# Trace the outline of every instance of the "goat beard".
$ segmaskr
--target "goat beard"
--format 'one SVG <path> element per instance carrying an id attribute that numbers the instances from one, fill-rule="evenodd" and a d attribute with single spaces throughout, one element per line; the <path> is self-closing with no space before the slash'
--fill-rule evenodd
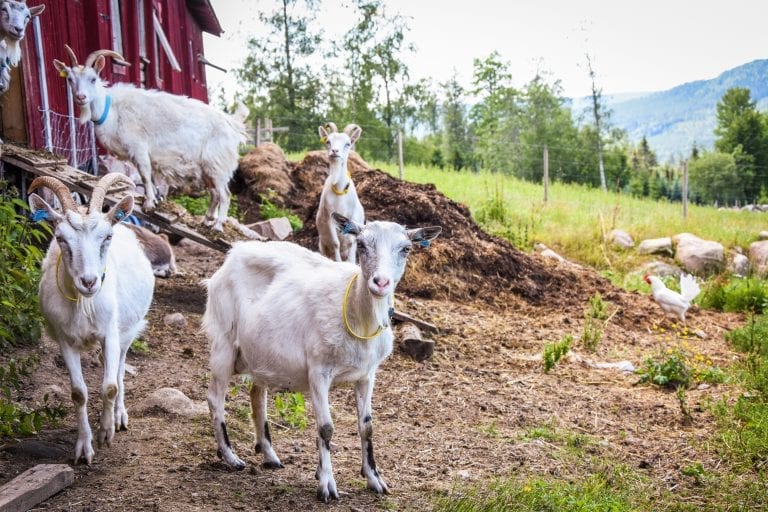
<path id="1" fill-rule="evenodd" d="M 77 304 L 79 312 L 84 316 L 89 319 L 93 319 L 95 314 L 95 297 L 85 297 L 81 295 L 78 298 Z"/>
<path id="2" fill-rule="evenodd" d="M 8 38 L 6 38 L 5 41 L 7 49 L 7 56 L 10 62 L 11 66 L 16 67 L 21 59 L 21 53 L 20 40 L 16 40 Z"/>
<path id="3" fill-rule="evenodd" d="M 87 123 L 91 118 L 91 111 L 90 104 L 87 104 L 80 107 L 79 121 L 81 125 Z"/>

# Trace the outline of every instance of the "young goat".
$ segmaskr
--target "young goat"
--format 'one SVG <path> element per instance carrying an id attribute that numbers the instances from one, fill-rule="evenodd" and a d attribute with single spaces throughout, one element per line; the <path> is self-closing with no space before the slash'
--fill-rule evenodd
<path id="1" fill-rule="evenodd" d="M 45 5 L 40 5 L 32 7 L 28 7 L 24 1 L 4 0 L 0 0 L 0 38 L 6 42 L 8 49 L 8 64 L 13 67 L 17 66 L 21 58 L 21 52 L 20 41 L 24 38 L 26 27 L 32 17 L 38 16 L 45 10 Z"/>
<path id="2" fill-rule="evenodd" d="M 205 216 L 206 224 L 219 231 L 223 230 L 230 202 L 229 182 L 238 165 L 238 145 L 246 140 L 241 111 L 231 116 L 195 99 L 154 90 L 139 89 L 129 84 L 119 84 L 109 87 L 98 77 L 105 65 L 105 55 L 123 60 L 120 55 L 110 50 L 99 50 L 90 54 L 83 65 L 79 65 L 74 53 L 67 45 L 66 49 L 72 62 L 71 68 L 59 60 L 54 60 L 55 68 L 66 78 L 75 100 L 80 108 L 80 122 L 91 120 L 95 123 L 95 134 L 102 145 L 120 158 L 132 160 L 139 170 L 145 189 L 145 201 L 141 208 L 147 211 L 154 209 L 157 201 L 156 189 L 152 182 L 152 172 L 156 173 L 166 179 L 169 185 L 183 185 L 191 182 L 204 184 L 211 194 L 211 202 Z"/>
<path id="3" fill-rule="evenodd" d="M 393 222 L 372 222 L 364 226 L 337 214 L 333 214 L 338 229 L 355 237 L 361 267 L 345 262 L 338 263 L 289 242 L 242 242 L 235 244 L 222 266 L 207 282 L 208 296 L 203 325 L 211 343 L 208 401 L 220 457 L 236 469 L 244 469 L 245 463 L 233 452 L 224 420 L 224 403 L 231 376 L 235 373 L 251 375 L 253 383 L 250 392 L 252 411 L 256 432 L 256 451 L 264 454 L 263 467 L 283 468 L 272 447 L 267 418 L 267 387 L 309 392 L 316 418 L 319 459 L 316 474 L 319 484 L 317 492 L 319 500 L 339 499 L 330 456 L 333 428 L 328 399 L 330 387 L 343 383 L 354 383 L 362 451 L 362 475 L 366 478 L 368 487 L 378 493 L 388 493 L 387 486 L 377 470 L 373 455 L 371 402 L 376 369 L 392 351 L 393 337 L 390 326 L 389 307 L 395 288 L 404 272 L 407 257 L 414 241 L 426 247 L 441 232 L 440 226 L 408 230 Z"/>
<path id="4" fill-rule="evenodd" d="M 362 132 L 361 128 L 353 123 L 349 125 L 340 134 L 335 124 L 330 122 L 319 128 L 319 135 L 326 145 L 330 162 L 329 173 L 322 190 L 316 220 L 319 238 L 319 252 L 330 259 L 355 263 L 356 253 L 353 247 L 355 237 L 346 233 L 339 233 L 332 218 L 332 213 L 338 213 L 360 224 L 364 223 L 364 211 L 347 167 L 349 153 Z"/>
<path id="5" fill-rule="evenodd" d="M 134 233 L 145 254 L 149 260 L 151 264 L 153 272 L 156 277 L 168 278 L 178 273 L 174 252 L 170 244 L 168 237 L 164 233 L 156 234 L 146 228 L 139 226 L 130 224 L 126 224 Z"/>
<path id="6" fill-rule="evenodd" d="M 42 273 L 39 290 L 40 305 L 48 334 L 59 343 L 70 377 L 72 398 L 77 410 L 78 434 L 74 457 L 75 465 L 83 458 L 89 465 L 93 460 L 92 434 L 87 415 L 87 390 L 81 367 L 80 353 L 101 345 L 104 373 L 101 390 L 102 409 L 97 441 L 99 445 L 111 445 L 116 428 L 127 429 L 128 417 L 124 402 L 124 378 L 126 353 L 132 341 L 142 330 L 146 323 L 144 319 L 153 297 L 154 278 L 150 264 L 131 230 L 119 223 L 131 213 L 134 203 L 132 195 L 127 195 L 106 213 L 102 213 L 103 200 L 109 187 L 116 182 L 132 183 L 121 174 L 110 174 L 100 179 L 93 191 L 88 209 L 75 204 L 66 186 L 53 177 L 37 177 L 30 186 L 30 191 L 43 186 L 51 189 L 61 204 L 62 212 L 58 212 L 37 194 L 30 194 L 29 202 L 34 218 L 47 220 L 54 228 L 54 236 L 42 264 Z"/>

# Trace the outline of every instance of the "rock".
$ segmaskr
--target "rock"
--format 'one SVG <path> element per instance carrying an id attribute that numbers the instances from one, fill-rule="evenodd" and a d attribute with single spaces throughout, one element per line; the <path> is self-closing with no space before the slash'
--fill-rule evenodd
<path id="1" fill-rule="evenodd" d="M 207 405 L 202 402 L 194 402 L 179 390 L 174 388 L 161 388 L 152 393 L 141 405 L 141 410 L 145 413 L 149 413 L 158 411 L 187 417 L 202 416 L 208 415 L 209 411 Z"/>
<path id="2" fill-rule="evenodd" d="M 768 230 L 764 230 L 759 232 L 758 237 L 761 240 L 768 240 Z"/>
<path id="3" fill-rule="evenodd" d="M 749 270 L 749 258 L 742 254 L 734 253 L 729 263 L 728 268 L 734 275 L 741 277 L 747 277 Z"/>
<path id="4" fill-rule="evenodd" d="M 717 242 L 704 240 L 694 235 L 687 233 L 684 233 L 673 236 L 673 240 L 676 245 L 675 258 L 687 272 L 700 276 L 719 273 L 725 268 L 725 259 L 723 245 Z"/>
<path id="5" fill-rule="evenodd" d="M 542 257 L 556 260 L 560 262 L 564 262 L 567 260 L 549 248 L 545 245 L 541 243 L 535 243 L 534 247 L 539 253 Z"/>
<path id="6" fill-rule="evenodd" d="M 637 249 L 638 254 L 665 254 L 670 256 L 674 255 L 672 244 L 672 240 L 669 236 L 664 238 L 648 239 L 641 241 Z"/>
<path id="7" fill-rule="evenodd" d="M 682 270 L 677 266 L 658 261 L 652 261 L 643 266 L 638 272 L 643 276 L 646 274 L 650 274 L 659 277 L 666 277 L 671 276 L 677 278 L 682 274 Z"/>
<path id="8" fill-rule="evenodd" d="M 768 272 L 768 240 L 760 240 L 762 241 L 753 242 L 749 247 L 749 259 L 757 275 L 764 278 Z"/>
<path id="9" fill-rule="evenodd" d="M 285 240 L 292 232 L 292 228 L 289 221 L 286 217 L 280 217 L 278 218 L 274 218 L 248 225 L 246 226 L 269 240 Z"/>
<path id="10" fill-rule="evenodd" d="M 626 232 L 622 230 L 618 229 L 613 229 L 608 235 L 608 240 L 615 245 L 624 249 L 628 249 L 633 248 L 635 244 L 633 238 Z"/>
<path id="11" fill-rule="evenodd" d="M 182 313 L 177 312 L 169 314 L 164 317 L 163 322 L 166 326 L 178 328 L 183 328 L 187 325 L 187 321 Z"/>

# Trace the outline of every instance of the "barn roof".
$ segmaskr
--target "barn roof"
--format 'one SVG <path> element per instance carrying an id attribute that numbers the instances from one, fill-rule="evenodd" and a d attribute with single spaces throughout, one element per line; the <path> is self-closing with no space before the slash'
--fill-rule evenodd
<path id="1" fill-rule="evenodd" d="M 186 0 L 187 7 L 192 15 L 198 23 L 202 30 L 216 36 L 220 36 L 223 32 L 219 21 L 211 4 L 210 0 Z"/>

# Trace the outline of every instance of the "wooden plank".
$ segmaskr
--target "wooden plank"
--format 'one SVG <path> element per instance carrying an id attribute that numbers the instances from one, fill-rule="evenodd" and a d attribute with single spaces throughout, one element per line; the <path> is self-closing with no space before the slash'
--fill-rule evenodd
<path id="1" fill-rule="evenodd" d="M 0 512 L 21 512 L 26 511 L 57 493 L 74 482 L 74 470 L 67 464 L 40 464 L 23 473 L 4 485 L 0 489 Z"/>
<path id="2" fill-rule="evenodd" d="M 437 333 L 438 329 L 435 325 L 418 319 L 402 312 L 394 311 L 392 318 L 401 322 L 408 322 L 412 323 L 422 329 L 430 332 Z"/>

